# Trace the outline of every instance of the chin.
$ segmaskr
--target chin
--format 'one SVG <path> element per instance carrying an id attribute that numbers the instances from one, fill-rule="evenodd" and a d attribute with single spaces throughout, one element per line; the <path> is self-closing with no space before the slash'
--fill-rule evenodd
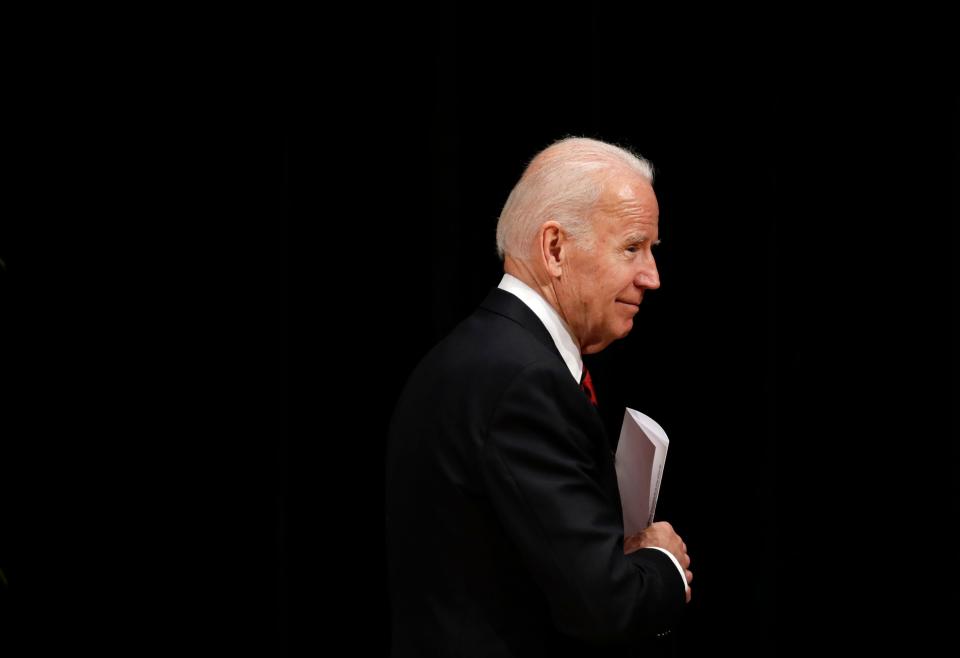
<path id="1" fill-rule="evenodd" d="M 595 343 L 585 348 L 582 353 L 585 354 L 593 354 L 602 351 L 612 343 L 627 336 L 630 332 L 632 328 L 632 322 L 630 322 L 628 326 L 620 331 L 616 332 L 612 332 L 601 342 Z"/>

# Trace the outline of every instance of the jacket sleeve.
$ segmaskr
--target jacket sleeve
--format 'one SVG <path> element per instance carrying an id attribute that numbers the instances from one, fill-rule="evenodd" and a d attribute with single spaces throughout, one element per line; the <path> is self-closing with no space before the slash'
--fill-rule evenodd
<path id="1" fill-rule="evenodd" d="M 597 426 L 588 402 L 571 378 L 564 381 L 555 367 L 534 362 L 526 367 L 505 389 L 491 417 L 481 452 L 480 468 L 485 488 L 501 522 L 548 601 L 555 625 L 560 631 L 586 641 L 601 644 L 634 644 L 673 627 L 685 605 L 684 585 L 672 561 L 659 550 L 643 550 L 623 555 L 623 529 L 619 504 L 602 484 L 601 469 L 613 467 L 599 462 L 610 453 L 598 445 Z"/>

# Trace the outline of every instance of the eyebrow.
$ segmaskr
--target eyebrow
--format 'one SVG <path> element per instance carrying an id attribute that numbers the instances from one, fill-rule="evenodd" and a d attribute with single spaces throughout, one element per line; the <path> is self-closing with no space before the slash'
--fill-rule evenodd
<path id="1" fill-rule="evenodd" d="M 638 234 L 631 234 L 626 237 L 624 241 L 625 244 L 631 244 L 640 243 L 648 240 L 649 239 L 646 235 L 637 233 Z M 658 245 L 662 242 L 659 238 L 651 244 L 654 246 Z"/>

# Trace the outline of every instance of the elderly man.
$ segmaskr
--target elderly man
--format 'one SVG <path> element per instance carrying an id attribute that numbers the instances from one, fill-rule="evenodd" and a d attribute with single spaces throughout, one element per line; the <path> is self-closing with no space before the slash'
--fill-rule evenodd
<path id="1" fill-rule="evenodd" d="M 658 241 L 658 210 L 649 163 L 618 147 L 589 139 L 571 138 L 553 144 L 535 157 L 507 199 L 497 227 L 497 248 L 504 259 L 504 278 L 476 310 L 422 360 L 406 384 L 391 421 L 387 460 L 386 521 L 392 614 L 393 656 L 491 656 L 626 655 L 623 649 L 660 649 L 689 597 L 690 563 L 685 544 L 668 523 L 654 523 L 641 534 L 625 538 L 613 453 L 595 405 L 596 398 L 580 355 L 598 352 L 629 333 L 645 292 L 660 287 L 652 248 Z"/>

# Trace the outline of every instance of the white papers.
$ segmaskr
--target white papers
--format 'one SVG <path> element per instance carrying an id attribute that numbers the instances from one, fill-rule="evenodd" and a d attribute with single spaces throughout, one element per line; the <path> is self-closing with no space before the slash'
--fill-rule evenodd
<path id="1" fill-rule="evenodd" d="M 623 511 L 625 536 L 629 536 L 640 532 L 653 522 L 663 469 L 669 443 L 666 433 L 659 424 L 641 412 L 626 408 L 615 460 L 616 469 Z"/>

